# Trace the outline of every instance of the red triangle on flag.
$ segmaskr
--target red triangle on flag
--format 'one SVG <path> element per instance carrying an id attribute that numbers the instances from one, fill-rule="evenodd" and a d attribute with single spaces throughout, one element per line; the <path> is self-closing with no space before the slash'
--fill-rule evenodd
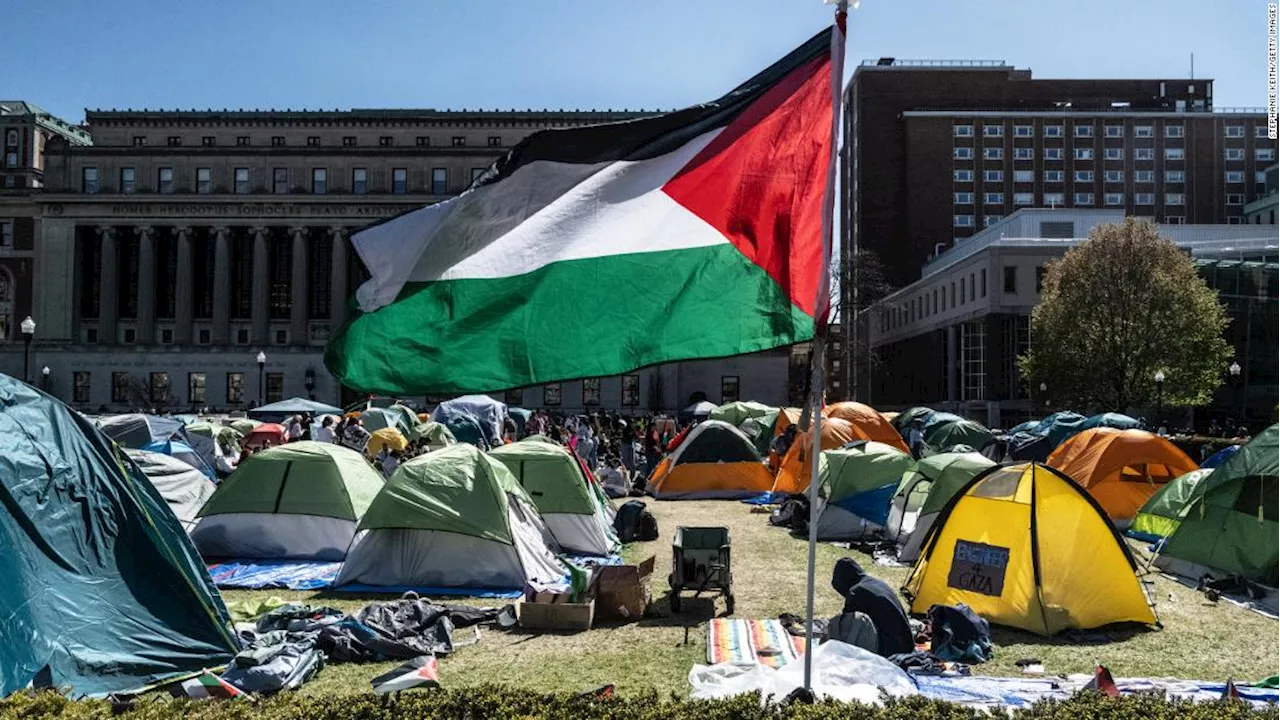
<path id="1" fill-rule="evenodd" d="M 1085 689 L 1095 690 L 1109 697 L 1120 697 L 1120 692 L 1110 672 L 1105 666 L 1097 665 L 1095 668 L 1094 678 L 1085 686 Z"/>
<path id="2" fill-rule="evenodd" d="M 1221 699 L 1241 699 L 1241 696 L 1232 678 L 1229 678 L 1224 689 Z"/>

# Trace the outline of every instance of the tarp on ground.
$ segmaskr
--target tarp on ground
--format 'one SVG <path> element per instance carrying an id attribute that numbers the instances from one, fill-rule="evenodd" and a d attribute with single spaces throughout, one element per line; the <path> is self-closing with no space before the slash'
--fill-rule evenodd
<path id="1" fill-rule="evenodd" d="M 718 406 L 708 414 L 707 419 L 723 421 L 740 428 L 745 420 L 752 418 L 757 418 L 778 412 L 778 408 L 752 401 L 737 401 Z"/>
<path id="2" fill-rule="evenodd" d="M 202 473 L 181 460 L 164 454 L 141 450 L 128 449 L 124 452 L 135 462 L 162 497 L 178 519 L 188 531 L 194 525 L 199 511 L 216 490 L 216 485 Z"/>
<path id="3" fill-rule="evenodd" d="M 438 422 L 443 422 L 448 425 L 460 442 L 470 442 L 459 435 L 456 427 L 446 419 L 460 412 L 470 416 L 476 420 L 488 446 L 493 447 L 501 444 L 503 422 L 507 416 L 507 404 L 486 395 L 467 395 L 442 402 L 431 412 L 431 420 Z"/>
<path id="4" fill-rule="evenodd" d="M 131 690 L 228 662 L 237 650 L 228 614 L 178 519 L 136 465 L 116 454 L 109 440 L 90 423 L 56 400 L 15 379 L 0 374 L 0 533 L 5 549 L 0 554 L 0 638 L 0 697 L 22 689 L 41 673 L 55 686 L 69 687 L 73 694 L 99 695 Z"/>
<path id="5" fill-rule="evenodd" d="M 256 419 L 268 422 L 279 422 L 292 415 L 320 415 L 325 414 L 342 415 L 342 409 L 327 404 L 301 397 L 295 397 L 268 404 L 249 410 L 247 414 Z"/>

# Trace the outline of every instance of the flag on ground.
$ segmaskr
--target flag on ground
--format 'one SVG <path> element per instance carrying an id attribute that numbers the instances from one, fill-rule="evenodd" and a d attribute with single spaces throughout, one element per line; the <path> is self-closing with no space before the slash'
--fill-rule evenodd
<path id="1" fill-rule="evenodd" d="M 583 377 L 611 375 L 662 362 L 735 355 L 809 340 L 826 313 L 824 234 L 829 233 L 834 129 L 833 55 L 843 52 L 843 31 L 832 26 L 716 101 L 642 119 L 533 133 L 498 161 L 461 196 L 390 219 L 357 233 L 351 241 L 372 277 L 356 291 L 358 310 L 327 347 L 325 363 L 345 385 L 362 391 L 391 394 L 438 394 L 495 390 Z"/>
<path id="2" fill-rule="evenodd" d="M 217 698 L 224 699 L 249 698 L 244 692 L 207 670 L 196 677 L 182 682 L 180 686 L 181 695 L 196 699 Z"/>
<path id="3" fill-rule="evenodd" d="M 1087 690 L 1095 690 L 1110 697 L 1119 697 L 1120 692 L 1109 671 L 1105 666 L 1097 665 L 1095 668 L 1094 678 L 1083 688 Z"/>
<path id="4" fill-rule="evenodd" d="M 372 680 L 373 691 L 379 693 L 390 693 L 422 686 L 439 687 L 438 668 L 437 660 L 432 654 L 415 658 Z"/>
<path id="5" fill-rule="evenodd" d="M 1239 692 L 1234 682 L 1233 678 L 1228 678 L 1224 691 L 1221 697 L 1222 700 L 1231 699 L 1240 699 L 1241 697 Z"/>

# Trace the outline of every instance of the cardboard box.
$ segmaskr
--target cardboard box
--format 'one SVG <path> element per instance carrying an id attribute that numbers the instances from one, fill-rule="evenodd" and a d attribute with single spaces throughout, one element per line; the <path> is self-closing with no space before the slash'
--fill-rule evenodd
<path id="1" fill-rule="evenodd" d="M 598 568 L 595 580 L 595 593 L 599 619 L 636 621 L 642 618 L 651 598 L 648 582 L 654 570 L 655 557 L 651 556 L 635 565 L 607 566 Z"/>
<path id="2" fill-rule="evenodd" d="M 593 599 L 585 603 L 561 603 L 521 602 L 516 605 L 517 615 L 521 627 L 532 629 L 578 631 L 590 629 L 594 620 L 595 600 Z"/>

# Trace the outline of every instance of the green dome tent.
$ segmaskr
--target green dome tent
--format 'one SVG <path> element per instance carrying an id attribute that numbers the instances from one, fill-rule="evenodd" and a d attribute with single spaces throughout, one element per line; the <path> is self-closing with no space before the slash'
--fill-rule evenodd
<path id="1" fill-rule="evenodd" d="M 921 406 L 915 406 L 901 412 L 891 421 L 894 426 L 905 439 L 909 429 L 912 424 L 917 421 L 924 423 L 928 421 L 933 414 L 937 413 L 933 409 Z"/>
<path id="2" fill-rule="evenodd" d="M 529 581 L 560 582 L 568 571 L 555 555 L 557 548 L 530 496 L 503 463 L 462 442 L 402 463 L 378 494 L 359 524 L 360 534 L 350 550 L 336 585 L 357 584 L 393 587 L 428 587 L 522 589 Z"/>
<path id="3" fill-rule="evenodd" d="M 200 520 L 192 532 L 192 539 L 205 557 L 342 561 L 354 536 L 357 523 L 382 487 L 382 476 L 357 452 L 335 444 L 304 441 L 277 446 L 248 457 L 220 486 L 199 513 Z"/>
<path id="4" fill-rule="evenodd" d="M 1206 570 L 1221 575 L 1238 575 L 1253 582 L 1275 588 L 1277 584 L 1280 529 L 1277 516 L 1280 503 L 1280 487 L 1278 425 L 1273 425 L 1252 439 L 1196 487 L 1178 517 L 1180 523 L 1164 544 L 1155 563 L 1163 569 L 1198 580 Z"/>
<path id="5" fill-rule="evenodd" d="M 431 451 L 442 448 L 458 442 L 448 427 L 441 423 L 430 421 L 425 422 L 419 422 L 416 428 L 417 439 L 424 442 Z"/>
<path id="6" fill-rule="evenodd" d="M 818 512 L 818 539 L 825 541 L 861 539 L 867 532 L 883 527 L 887 521 L 890 501 L 903 475 L 913 463 L 911 456 L 892 446 L 874 441 L 858 441 L 837 449 L 822 452 L 820 458 L 820 498 Z"/>
<path id="7" fill-rule="evenodd" d="M 959 418 L 947 420 L 929 425 L 924 432 L 924 442 L 933 453 L 945 452 L 958 445 L 966 445 L 975 449 L 981 449 L 991 441 L 993 434 L 984 426 L 972 420 Z"/>
<path id="8" fill-rule="evenodd" d="M 778 408 L 751 401 L 737 401 L 718 406 L 707 416 L 707 420 L 718 420 L 726 422 L 736 427 L 741 427 L 744 421 L 751 418 L 758 418 L 778 412 Z"/>
<path id="9" fill-rule="evenodd" d="M 241 451 L 240 442 L 244 436 L 233 427 L 203 421 L 199 421 L 186 426 L 186 430 L 193 440 L 202 437 L 211 439 L 218 446 L 218 450 L 224 457 L 238 458 Z"/>
<path id="10" fill-rule="evenodd" d="M 115 451 L 111 441 L 84 418 L 56 400 L 15 379 L 0 374 L 0 534 L 4 547 L 0 560 L 0 697 L 22 689 L 42 674 L 53 686 L 69 688 L 74 695 L 99 695 L 133 690 L 228 662 L 238 649 L 225 607 L 179 521 L 137 466 Z"/>
<path id="11" fill-rule="evenodd" d="M 232 428 L 239 432 L 242 438 L 250 433 L 255 428 L 263 423 L 259 421 L 247 418 L 237 418 L 226 423 Z"/>
<path id="12" fill-rule="evenodd" d="M 610 555 L 620 547 L 606 509 L 607 499 L 602 499 L 594 484 L 587 479 L 569 450 L 554 443 L 521 441 L 494 448 L 489 454 L 504 464 L 530 496 L 551 533 L 561 547 L 572 553 L 592 555 Z"/>
<path id="13" fill-rule="evenodd" d="M 886 536 L 900 544 L 898 559 L 902 562 L 914 562 L 933 522 L 946 503 L 972 479 L 997 463 L 976 452 L 961 453 L 942 453 L 921 459 L 903 475 L 891 502 L 890 514 L 886 527 Z"/>
<path id="14" fill-rule="evenodd" d="M 1193 496 L 1197 487 L 1213 472 L 1213 468 L 1201 468 L 1178 477 L 1159 488 L 1140 508 L 1126 534 L 1140 540 L 1154 542 L 1169 536 L 1179 525 L 1179 514 Z"/>

